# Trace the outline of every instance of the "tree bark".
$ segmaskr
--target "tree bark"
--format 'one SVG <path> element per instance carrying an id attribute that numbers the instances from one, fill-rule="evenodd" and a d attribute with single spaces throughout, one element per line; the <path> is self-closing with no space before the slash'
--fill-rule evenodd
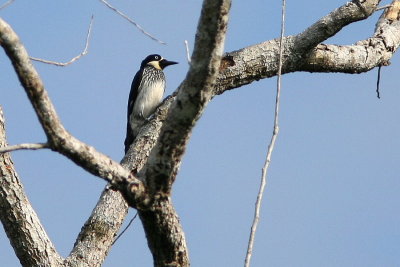
<path id="1" fill-rule="evenodd" d="M 37 215 L 33 209 L 25 193 L 21 182 L 15 169 L 9 153 L 4 153 L 0 155 L 0 219 L 4 227 L 5 231 L 16 254 L 22 266 L 61 266 L 62 260 L 41 224 Z M 0 106 L 0 147 L 7 147 L 5 131 L 5 121 L 2 109 Z"/>

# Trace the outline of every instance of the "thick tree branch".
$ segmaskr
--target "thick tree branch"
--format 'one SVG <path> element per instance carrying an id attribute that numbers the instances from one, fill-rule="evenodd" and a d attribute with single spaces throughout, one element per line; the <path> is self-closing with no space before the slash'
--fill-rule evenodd
<path id="1" fill-rule="evenodd" d="M 162 193 L 169 195 L 172 184 L 174 180 L 193 127 L 205 108 L 212 96 L 212 90 L 218 73 L 223 50 L 230 6 L 230 0 L 209 1 L 204 1 L 196 35 L 194 49 L 190 68 L 186 77 L 180 86 L 175 100 L 172 104 L 167 117 L 161 129 L 160 137 L 150 156 L 144 172 L 144 176 L 149 187 L 150 192 L 155 193 Z"/>
<path id="2" fill-rule="evenodd" d="M 113 243 L 114 239 L 124 220 L 128 211 L 128 206 L 120 192 L 111 190 L 106 188 L 101 195 L 99 200 L 91 215 L 82 228 L 78 236 L 70 255 L 65 259 L 64 265 L 70 267 L 74 266 L 85 267 L 96 267 L 101 266 L 107 255 Z"/>
<path id="3" fill-rule="evenodd" d="M 138 212 L 144 228 L 148 242 L 149 247 L 153 255 L 154 265 L 156 267 L 161 267 L 170 266 L 179 267 L 190 266 L 189 257 L 184 233 L 178 216 L 174 208 L 170 197 L 161 197 L 156 199 L 150 210 L 139 210 Z"/>
<path id="4" fill-rule="evenodd" d="M 54 150 L 64 155 L 91 173 L 104 179 L 118 188 L 130 198 L 131 205 L 135 205 L 135 201 L 142 202 L 146 195 L 144 186 L 142 182 L 131 175 L 130 171 L 108 157 L 95 150 L 94 148 L 80 141 L 68 133 L 61 123 L 50 99 L 38 74 L 33 66 L 25 49 L 18 37 L 8 24 L 0 18 L 0 44 L 4 49 L 12 63 L 20 81 L 28 96 L 31 102 L 48 139 L 48 143 L 52 150 Z"/>
<path id="5" fill-rule="evenodd" d="M 16 254 L 23 266 L 61 266 L 62 260 L 43 228 L 25 193 L 9 153 L 0 154 L 0 219 L 8 236 Z M 5 126 L 3 113 L 0 106 L 0 147 L 7 147 L 5 132 Z"/>
<path id="6" fill-rule="evenodd" d="M 303 32 L 293 37 L 293 39 L 295 50 L 299 52 L 303 51 L 307 51 L 313 48 L 320 43 L 333 36 L 346 26 L 351 23 L 368 18 L 369 16 L 373 14 L 376 8 L 381 1 L 379 0 L 367 0 L 362 3 L 358 0 L 353 0 L 355 1 L 349 2 L 333 11 L 329 14 L 319 20 Z"/>
<path id="7" fill-rule="evenodd" d="M 109 189 L 107 185 L 100 198 L 91 215 L 82 228 L 71 253 L 65 261 L 66 266 L 94 267 L 101 265 L 116 235 L 119 230 L 128 211 L 128 207 L 122 195 L 118 192 Z M 121 165 L 130 170 L 140 170 L 147 161 L 148 156 L 155 144 L 158 137 L 161 126 L 166 117 L 169 106 L 173 99 L 170 97 L 164 101 L 165 104 L 160 107 L 149 123 L 144 126 L 139 135 L 131 146 L 128 152 L 121 161 Z M 103 235 L 96 235 L 100 231 Z M 169 207 L 168 210 L 173 209 L 173 207 Z M 143 222 L 146 228 L 147 223 Z M 149 223 L 154 224 L 151 220 Z M 82 261 L 82 259 L 89 259 Z M 145 214 L 151 214 L 150 212 Z"/>
<path id="8" fill-rule="evenodd" d="M 184 233 L 170 198 L 170 191 L 193 127 L 205 108 L 212 96 L 212 89 L 218 73 L 223 49 L 230 5 L 230 0 L 205 0 L 203 5 L 196 36 L 195 45 L 190 68 L 186 78 L 181 85 L 160 131 L 160 137 L 155 145 L 141 174 L 144 178 L 154 199 L 153 205 L 148 209 L 138 211 L 144 227 L 149 246 L 153 256 L 155 266 L 189 266 L 189 258 Z"/>
<path id="9" fill-rule="evenodd" d="M 374 36 L 368 39 L 358 42 L 354 45 L 344 46 L 320 44 L 308 52 L 297 52 L 303 49 L 303 45 L 296 46 L 299 42 L 295 41 L 298 35 L 284 38 L 285 52 L 282 73 L 289 73 L 298 71 L 323 72 L 359 73 L 366 72 L 378 66 L 387 65 L 390 59 L 398 48 L 400 44 L 400 24 L 398 20 L 382 18 L 378 24 Z M 214 91 L 215 95 L 221 94 L 228 90 L 240 87 L 261 79 L 268 78 L 275 76 L 277 72 L 278 54 L 278 40 L 271 40 L 260 44 L 251 46 L 225 54 L 222 60 L 221 66 L 224 66 L 218 77 Z"/>

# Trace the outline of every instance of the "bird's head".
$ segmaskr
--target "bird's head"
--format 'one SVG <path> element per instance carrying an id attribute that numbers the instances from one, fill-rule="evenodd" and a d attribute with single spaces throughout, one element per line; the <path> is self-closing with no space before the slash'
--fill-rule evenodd
<path id="1" fill-rule="evenodd" d="M 149 65 L 150 66 L 152 66 L 157 69 L 162 70 L 169 65 L 178 64 L 178 62 L 170 61 L 167 60 L 157 54 L 153 54 L 148 56 L 142 61 L 141 66 L 141 68 L 143 68 Z"/>

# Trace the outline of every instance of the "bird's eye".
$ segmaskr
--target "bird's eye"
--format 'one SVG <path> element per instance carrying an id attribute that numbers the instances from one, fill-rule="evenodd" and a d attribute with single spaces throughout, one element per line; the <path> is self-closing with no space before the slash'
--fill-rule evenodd
<path id="1" fill-rule="evenodd" d="M 158 56 L 154 56 L 156 57 L 154 58 L 158 60 L 160 58 Z"/>

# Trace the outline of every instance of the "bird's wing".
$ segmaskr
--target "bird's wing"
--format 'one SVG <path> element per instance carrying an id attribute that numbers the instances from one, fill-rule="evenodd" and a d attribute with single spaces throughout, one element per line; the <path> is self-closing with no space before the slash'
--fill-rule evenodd
<path id="1" fill-rule="evenodd" d="M 126 138 L 124 143 L 125 147 L 125 153 L 128 151 L 129 147 L 134 140 L 135 137 L 130 126 L 130 114 L 131 114 L 133 110 L 134 104 L 138 96 L 140 85 L 141 78 L 143 73 L 143 69 L 140 69 L 135 75 L 131 85 L 131 88 L 129 96 L 127 114 L 127 129 Z"/>

